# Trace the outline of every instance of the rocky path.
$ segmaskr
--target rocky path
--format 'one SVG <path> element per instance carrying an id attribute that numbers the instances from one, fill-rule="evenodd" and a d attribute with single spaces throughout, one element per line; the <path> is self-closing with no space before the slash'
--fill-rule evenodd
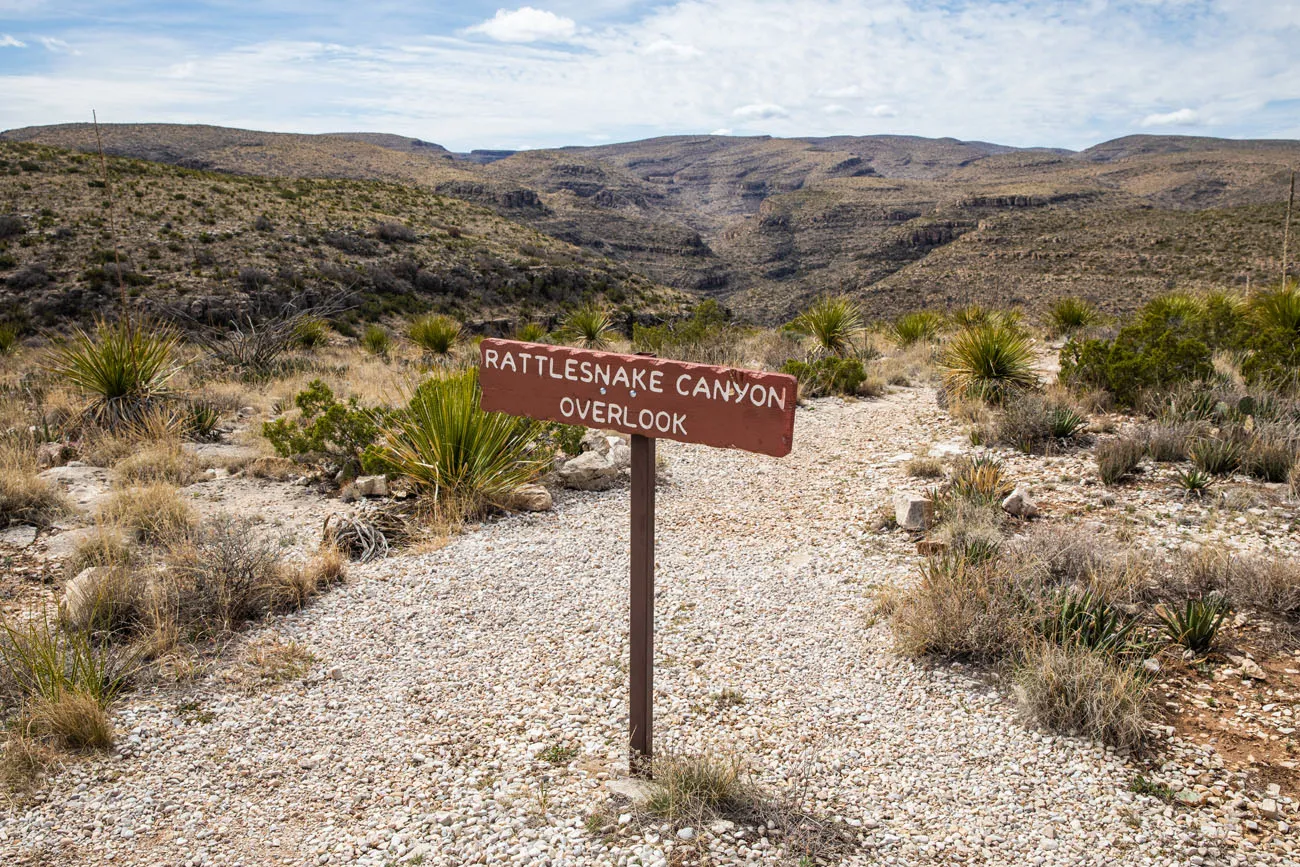
<path id="1" fill-rule="evenodd" d="M 295 641 L 317 658 L 307 678 L 250 692 L 214 676 L 185 692 L 135 696 L 117 716 L 124 735 L 116 756 L 73 763 L 41 802 L 0 813 L 0 864 L 665 864 L 673 854 L 659 834 L 607 840 L 583 829 L 585 815 L 609 801 L 603 781 L 624 767 L 628 494 L 561 494 L 555 512 L 509 518 L 469 533 L 441 550 L 353 568 L 351 580 L 306 610 L 266 625 L 246 642 Z M 910 538 L 870 532 L 871 518 L 906 480 L 901 456 L 961 440 L 926 390 L 905 390 L 875 402 L 822 401 L 798 414 L 795 452 L 784 460 L 668 444 L 669 482 L 659 489 L 657 741 L 660 748 L 742 755 L 769 788 L 805 787 L 816 811 L 860 827 L 867 842 L 851 863 L 1103 864 L 1286 863 L 1280 855 L 1254 851 L 1214 813 L 1180 810 L 1128 791 L 1132 773 L 1121 758 L 1084 741 L 1036 734 L 1015 723 L 1010 705 L 961 667 L 926 668 L 893 655 L 886 626 L 868 625 L 873 589 L 910 580 L 916 559 Z M 718 863 L 776 863 L 775 849 L 722 834 L 701 838 Z M 547 761 L 565 748 L 574 751 L 558 767 Z M 741 701 L 718 701 L 722 690 L 738 691 Z"/>

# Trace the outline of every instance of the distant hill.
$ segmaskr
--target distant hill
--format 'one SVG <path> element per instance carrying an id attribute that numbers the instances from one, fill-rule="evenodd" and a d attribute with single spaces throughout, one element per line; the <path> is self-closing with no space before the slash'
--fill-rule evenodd
<path id="1" fill-rule="evenodd" d="M 757 319 L 779 321 L 821 292 L 847 291 L 861 296 L 875 316 L 975 299 L 1038 308 L 1063 293 L 1085 295 L 1111 311 L 1128 310 L 1168 287 L 1260 283 L 1277 275 L 1287 173 L 1300 163 L 1300 142 L 1234 140 L 1172 136 L 1129 136 L 1079 151 L 905 136 L 803 138 L 674 136 L 601 146 L 461 155 L 406 137 L 362 133 L 313 136 L 146 124 L 102 127 L 109 152 L 234 173 L 297 177 L 383 179 L 483 205 L 554 238 L 620 262 L 651 281 L 720 300 Z M 10 130 L 0 138 L 85 149 L 93 146 L 93 133 L 85 124 Z"/>

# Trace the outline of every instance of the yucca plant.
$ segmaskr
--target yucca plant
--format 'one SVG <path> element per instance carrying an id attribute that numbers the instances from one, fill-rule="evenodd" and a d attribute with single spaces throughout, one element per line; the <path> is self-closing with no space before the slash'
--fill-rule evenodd
<path id="1" fill-rule="evenodd" d="M 549 466 L 553 453 L 541 447 L 547 427 L 544 423 L 500 413 L 484 412 L 480 407 L 481 396 L 476 369 L 441 379 L 431 379 L 418 388 L 406 409 L 396 414 L 378 449 L 378 457 L 386 467 L 405 476 L 442 506 L 451 508 L 466 517 L 480 512 L 486 505 L 500 501 L 523 484 L 530 482 Z"/>
<path id="2" fill-rule="evenodd" d="M 299 348 L 310 349 L 319 347 L 328 343 L 329 337 L 328 323 L 322 317 L 308 316 L 299 321 L 294 330 L 294 342 Z"/>
<path id="3" fill-rule="evenodd" d="M 1193 442 L 1189 449 L 1189 456 L 1197 469 L 1214 476 L 1229 476 L 1241 467 L 1244 451 L 1241 445 L 1232 440 L 1215 437 L 1204 437 Z"/>
<path id="4" fill-rule="evenodd" d="M 19 333 L 17 328 L 9 323 L 0 322 L 0 356 L 6 356 L 11 354 L 16 350 L 19 340 Z"/>
<path id="5" fill-rule="evenodd" d="M 1170 641 L 1202 655 L 1214 647 L 1219 630 L 1230 611 L 1230 606 L 1223 597 L 1216 594 L 1200 599 L 1188 599 L 1182 608 L 1169 609 L 1163 606 L 1157 608 L 1156 612 Z"/>
<path id="6" fill-rule="evenodd" d="M 989 505 L 998 504 L 1012 492 L 1013 486 L 1005 476 L 1000 461 L 984 455 L 979 455 L 963 459 L 956 463 L 947 491 L 947 495 L 965 500 L 976 505 Z"/>
<path id="7" fill-rule="evenodd" d="M 614 328 L 609 316 L 605 311 L 593 306 L 585 306 L 572 311 L 564 318 L 560 330 L 561 335 L 568 341 L 575 342 L 588 349 L 604 349 L 609 346 L 615 334 Z"/>
<path id="8" fill-rule="evenodd" d="M 1074 297 L 1065 297 L 1055 300 L 1049 310 L 1049 320 L 1054 333 L 1066 335 L 1095 324 L 1098 320 L 1099 316 L 1095 308 L 1084 300 Z"/>
<path id="9" fill-rule="evenodd" d="M 863 330 L 863 321 L 858 303 L 844 296 L 819 298 L 793 322 L 794 328 L 812 335 L 823 351 L 842 357 L 851 353 L 854 341 L 859 338 Z"/>
<path id="10" fill-rule="evenodd" d="M 943 356 L 944 384 L 949 393 L 975 397 L 998 404 L 1014 391 L 1035 387 L 1038 379 L 1033 367 L 1034 357 L 1031 339 L 1005 324 L 995 322 L 965 329 L 951 341 Z"/>
<path id="11" fill-rule="evenodd" d="M 1257 323 L 1265 329 L 1300 336 L 1300 285 L 1292 283 L 1272 291 L 1258 294 L 1249 300 L 1250 311 Z"/>
<path id="12" fill-rule="evenodd" d="M 78 328 L 70 340 L 54 349 L 51 370 L 92 399 L 85 413 L 99 425 L 110 428 L 138 420 L 153 403 L 168 396 L 168 384 L 181 367 L 175 360 L 181 339 L 174 328 L 147 320 L 133 321 L 128 317 L 115 322 L 99 321 L 92 334 Z"/>
<path id="13" fill-rule="evenodd" d="M 386 358 L 391 349 L 392 340 L 388 331 L 381 326 L 373 324 L 365 329 L 360 340 L 361 345 L 368 353 Z"/>
<path id="14" fill-rule="evenodd" d="M 948 317 L 950 322 L 957 328 L 964 328 L 987 323 L 994 316 L 991 312 L 979 304 L 972 303 L 951 312 Z"/>
<path id="15" fill-rule="evenodd" d="M 539 323 L 535 322 L 528 322 L 523 324 L 515 331 L 513 339 L 526 342 L 540 343 L 545 341 L 548 334 L 547 329 Z"/>
<path id="16" fill-rule="evenodd" d="M 1054 439 L 1068 439 L 1074 437 L 1087 423 L 1088 418 L 1067 404 L 1057 403 L 1048 407 L 1048 423 L 1051 435 Z"/>
<path id="17" fill-rule="evenodd" d="M 450 317 L 443 315 L 421 316 L 411 323 L 408 333 L 410 340 L 427 353 L 440 357 L 448 357 L 462 337 L 462 325 Z"/>
<path id="18" fill-rule="evenodd" d="M 213 439 L 216 433 L 221 417 L 220 409 L 210 401 L 200 400 L 193 400 L 188 404 L 186 417 L 183 421 L 189 435 L 198 440 L 205 441 Z"/>
<path id="19" fill-rule="evenodd" d="M 1098 651 L 1116 654 L 1129 652 L 1135 649 L 1134 634 L 1139 622 L 1137 618 L 1132 618 L 1090 590 L 1079 591 L 1067 589 L 1057 593 L 1049 602 L 1047 613 L 1041 624 L 1041 631 L 1046 638 L 1064 646 L 1075 645 Z"/>
<path id="20" fill-rule="evenodd" d="M 1176 480 L 1179 486 L 1184 492 L 1185 496 L 1198 498 L 1202 498 L 1209 490 L 1213 483 L 1213 477 L 1197 468 L 1193 467 L 1185 470 L 1180 470 L 1176 475 Z"/>
<path id="21" fill-rule="evenodd" d="M 918 311 L 899 317 L 890 328 L 890 334 L 899 347 L 907 347 L 922 341 L 935 340 L 943 330 L 944 320 L 941 315 L 932 311 Z"/>

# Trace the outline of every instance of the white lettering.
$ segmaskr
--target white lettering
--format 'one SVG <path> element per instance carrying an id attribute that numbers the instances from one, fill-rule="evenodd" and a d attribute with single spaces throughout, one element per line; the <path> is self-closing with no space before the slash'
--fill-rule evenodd
<path id="1" fill-rule="evenodd" d="M 701 395 L 706 398 L 711 398 L 708 381 L 702 378 L 696 383 L 691 395 L 693 397 L 697 397 Z"/>
<path id="2" fill-rule="evenodd" d="M 587 415 L 591 408 L 592 401 L 588 400 L 585 405 L 581 402 L 577 402 L 578 417 L 583 420 L 587 419 Z"/>
<path id="3" fill-rule="evenodd" d="M 688 382 L 691 378 L 689 374 L 682 374 L 677 379 L 676 386 L 677 393 L 684 396 L 688 396 L 688 391 L 683 388 L 683 381 Z"/>
<path id="4" fill-rule="evenodd" d="M 549 373 L 551 378 L 556 379 L 565 379 L 563 372 L 556 374 L 557 367 L 555 363 L 555 359 L 552 357 L 548 357 L 547 360 L 549 363 Z"/>
<path id="5" fill-rule="evenodd" d="M 621 405 L 610 404 L 607 410 L 608 424 L 612 426 L 617 425 L 627 425 L 624 419 L 625 407 Z"/>
<path id="6" fill-rule="evenodd" d="M 560 411 L 563 416 L 570 417 L 574 414 L 575 408 L 575 403 L 572 397 L 565 396 L 561 398 L 560 405 Z"/>
<path id="7" fill-rule="evenodd" d="M 750 399 L 752 404 L 757 407 L 761 407 L 764 402 L 766 390 L 762 384 L 753 384 L 750 395 Z"/>
<path id="8" fill-rule="evenodd" d="M 577 376 L 575 370 L 577 366 L 577 361 L 574 359 L 568 359 L 565 363 L 565 370 L 564 377 L 571 381 L 577 381 Z"/>
<path id="9" fill-rule="evenodd" d="M 499 352 L 494 349 L 486 349 L 484 353 L 484 366 L 487 368 L 492 368 L 497 367 Z"/>
<path id="10" fill-rule="evenodd" d="M 752 384 L 747 381 L 742 384 L 737 382 L 736 386 L 736 402 L 738 403 L 743 401 Z"/>
<path id="11" fill-rule="evenodd" d="M 595 364 L 595 374 L 594 379 L 597 384 L 609 385 L 610 381 L 610 369 L 609 365 Z"/>
<path id="12" fill-rule="evenodd" d="M 509 368 L 512 372 L 516 372 L 517 369 L 513 354 L 507 351 L 504 356 L 501 363 L 501 369 Z"/>
<path id="13" fill-rule="evenodd" d="M 652 429 L 655 415 L 652 410 L 644 409 L 639 412 L 637 419 L 639 427 L 646 430 Z"/>
<path id="14" fill-rule="evenodd" d="M 581 374 L 580 382 L 589 383 L 592 381 L 592 366 L 590 361 L 583 361 L 580 366 Z"/>
<path id="15" fill-rule="evenodd" d="M 684 425 L 685 415 L 674 413 L 673 415 L 672 428 L 673 433 L 686 436 L 687 432 Z"/>
<path id="16" fill-rule="evenodd" d="M 632 374 L 632 386 L 637 389 L 641 390 L 645 389 L 644 377 L 645 371 L 642 369 L 635 369 Z"/>
<path id="17" fill-rule="evenodd" d="M 786 390 L 782 388 L 778 399 L 776 389 L 768 386 L 768 404 L 769 408 L 775 404 L 782 410 L 784 410 L 786 397 Z"/>
<path id="18" fill-rule="evenodd" d="M 663 372 L 659 370 L 655 370 L 649 373 L 648 386 L 651 391 L 657 393 L 663 393 L 663 388 L 662 384 Z"/>
<path id="19" fill-rule="evenodd" d="M 606 421 L 604 412 L 607 404 L 599 401 L 595 401 L 592 406 L 592 421 L 599 424 L 604 424 Z"/>
<path id="20" fill-rule="evenodd" d="M 519 355 L 521 360 L 522 366 L 521 372 L 524 374 L 528 374 L 528 359 L 533 356 L 529 353 L 520 352 Z"/>
<path id="21" fill-rule="evenodd" d="M 631 384 L 626 369 L 620 366 L 616 371 L 612 380 L 612 384 L 616 385 L 620 384 L 620 378 L 623 386 L 630 388 Z"/>
<path id="22" fill-rule="evenodd" d="M 671 428 L 671 414 L 665 411 L 660 411 L 655 417 L 655 427 L 661 432 L 668 432 Z"/>
<path id="23" fill-rule="evenodd" d="M 730 381 L 714 380 L 713 392 L 712 396 L 714 400 L 721 400 L 725 402 L 730 402 L 731 386 Z"/>

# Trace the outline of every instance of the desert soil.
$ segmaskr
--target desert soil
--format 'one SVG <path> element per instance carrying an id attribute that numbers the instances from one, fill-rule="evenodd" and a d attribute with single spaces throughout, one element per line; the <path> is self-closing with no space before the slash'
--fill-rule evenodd
<path id="1" fill-rule="evenodd" d="M 112 755 L 70 761 L 36 800 L 0 810 L 0 862 L 8 864 L 643 864 L 793 862 L 764 836 L 713 830 L 621 826 L 621 832 L 592 834 L 583 822 L 594 811 L 620 807 L 605 784 L 625 771 L 628 497 L 618 489 L 603 493 L 559 492 L 554 512 L 504 517 L 463 534 L 439 550 L 352 566 L 348 581 L 299 613 L 269 621 L 241 639 L 222 664 L 190 684 L 137 691 L 115 713 L 121 736 Z M 1296 864 L 1291 792 L 1281 793 L 1282 821 L 1259 815 L 1247 775 L 1223 768 L 1212 743 L 1172 742 L 1154 768 L 1081 739 L 1039 733 L 1018 723 L 1004 684 L 960 665 L 917 664 L 895 654 L 888 627 L 870 615 L 878 593 L 913 580 L 917 558 L 911 536 L 873 531 L 873 520 L 898 489 L 918 487 L 903 471 L 907 455 L 970 448 L 927 389 L 906 389 L 874 402 L 817 401 L 798 413 L 795 451 L 784 460 L 666 443 L 669 480 L 658 491 L 656 727 L 659 749 L 742 756 L 768 790 L 802 795 L 810 812 L 846 824 L 861 841 L 848 864 Z M 251 684 L 236 671 L 293 643 L 315 657 L 309 673 L 279 683 Z M 1066 487 L 1041 494 L 1045 513 L 1086 518 L 1102 492 Z M 1195 806 L 1131 792 L 1138 772 L 1198 787 Z M 1084 457 L 1016 461 L 1016 471 L 1057 479 L 1083 473 Z M 553 766 L 554 747 L 575 750 L 566 762 Z M 322 499 L 301 525 L 318 528 Z M 718 701 L 724 689 L 739 692 L 740 701 Z"/>

